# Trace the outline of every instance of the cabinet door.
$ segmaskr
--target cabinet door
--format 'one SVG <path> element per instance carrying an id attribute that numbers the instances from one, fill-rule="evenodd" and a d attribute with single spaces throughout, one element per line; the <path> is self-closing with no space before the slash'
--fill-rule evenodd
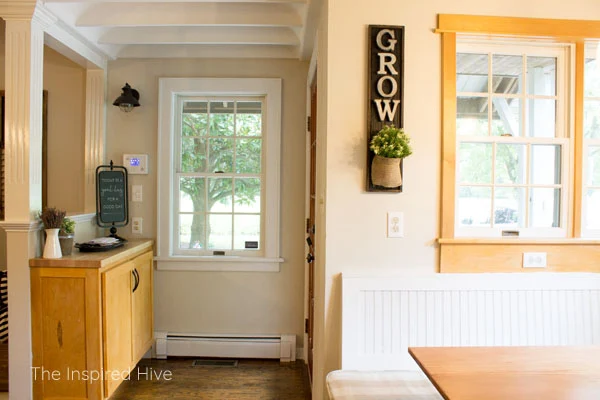
<path id="1" fill-rule="evenodd" d="M 103 318 L 104 352 L 105 397 L 109 397 L 127 375 L 131 365 L 132 355 L 132 322 L 131 318 L 132 294 L 134 279 L 132 272 L 134 263 L 128 262 L 103 273 Z"/>
<path id="2" fill-rule="evenodd" d="M 153 336 L 153 254 L 150 252 L 142 255 L 133 260 L 135 270 L 138 276 L 138 284 L 136 289 L 132 294 L 133 354 L 133 365 L 137 363 L 152 345 Z"/>

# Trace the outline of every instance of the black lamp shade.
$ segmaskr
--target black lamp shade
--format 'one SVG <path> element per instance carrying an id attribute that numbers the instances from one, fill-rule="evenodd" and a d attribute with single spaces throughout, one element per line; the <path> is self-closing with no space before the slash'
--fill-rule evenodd
<path id="1" fill-rule="evenodd" d="M 138 91 L 134 89 L 127 83 L 126 83 L 122 90 L 121 94 L 113 103 L 114 106 L 118 106 L 122 110 L 128 112 L 134 107 L 140 107 L 139 98 L 140 96 Z"/>

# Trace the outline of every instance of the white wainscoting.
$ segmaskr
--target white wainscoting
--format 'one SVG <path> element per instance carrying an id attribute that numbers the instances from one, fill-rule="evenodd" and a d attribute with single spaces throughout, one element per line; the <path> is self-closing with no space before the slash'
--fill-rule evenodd
<path id="1" fill-rule="evenodd" d="M 530 273 L 526 274 L 440 274 L 424 276 L 342 276 L 343 296 L 342 369 L 375 370 L 419 369 L 407 352 L 408 346 L 537 346 L 560 345 L 600 345 L 600 274 L 574 273 Z"/>

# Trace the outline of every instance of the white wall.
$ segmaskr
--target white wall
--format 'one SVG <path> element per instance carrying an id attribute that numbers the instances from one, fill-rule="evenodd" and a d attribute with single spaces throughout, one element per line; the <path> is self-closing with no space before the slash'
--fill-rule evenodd
<path id="1" fill-rule="evenodd" d="M 376 267 L 413 271 L 417 273 L 434 273 L 437 269 L 437 250 L 434 242 L 439 233 L 441 133 L 441 57 L 440 36 L 434 33 L 439 13 L 579 19 L 600 19 L 600 3 L 596 0 L 575 0 L 568 2 L 560 0 L 507 0 L 496 2 L 469 0 L 454 2 L 438 0 L 328 0 L 319 36 L 319 73 L 325 75 L 319 84 L 319 105 L 326 104 L 325 110 L 320 109 L 319 133 L 327 151 L 319 156 L 320 172 L 327 177 L 318 194 L 325 201 L 326 247 L 325 271 L 317 277 L 323 281 L 317 283 L 317 326 L 314 398 L 324 397 L 324 377 L 327 372 L 340 367 L 341 332 L 339 272 L 368 271 Z M 366 155 L 367 59 L 367 28 L 369 24 L 405 25 L 404 127 L 412 138 L 414 154 L 405 160 L 403 194 L 365 192 Z M 405 220 L 405 239 L 386 239 L 386 215 L 387 211 L 403 211 Z"/>
<path id="2" fill-rule="evenodd" d="M 157 271 L 155 277 L 155 331 L 218 333 L 295 333 L 301 347 L 303 328 L 304 246 L 303 228 L 304 222 L 305 138 L 305 82 L 308 63 L 291 60 L 237 60 L 185 59 L 181 60 L 120 60 L 109 63 L 108 72 L 108 99 L 111 103 L 120 93 L 120 88 L 127 82 L 140 92 L 140 107 L 127 114 L 110 105 L 108 111 L 106 161 L 113 160 L 120 166 L 123 153 L 149 153 L 150 175 L 130 175 L 130 184 L 143 184 L 143 203 L 130 203 L 130 216 L 143 218 L 143 237 L 156 238 L 156 189 L 158 77 L 246 77 L 283 78 L 282 168 L 281 186 L 281 255 L 285 260 L 279 273 L 191 272 Z M 123 236 L 133 237 L 128 226 L 119 230 Z"/>

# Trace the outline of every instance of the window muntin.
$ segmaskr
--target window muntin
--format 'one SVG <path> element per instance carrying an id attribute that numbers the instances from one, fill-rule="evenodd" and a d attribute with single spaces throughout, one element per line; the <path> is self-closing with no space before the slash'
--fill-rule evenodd
<path id="1" fill-rule="evenodd" d="M 597 57 L 597 49 L 600 44 L 588 43 L 586 46 L 584 68 L 584 137 L 583 178 L 582 231 L 582 237 L 600 237 L 600 61 Z"/>
<path id="2" fill-rule="evenodd" d="M 264 239 L 263 203 L 265 187 L 264 182 L 264 98 L 238 97 L 201 97 L 180 96 L 177 101 L 178 129 L 174 174 L 175 210 L 173 244 L 174 254 L 212 255 L 214 251 L 225 251 L 225 255 L 263 255 Z"/>
<path id="3" fill-rule="evenodd" d="M 457 156 L 455 234 L 464 237 L 489 237 L 500 236 L 503 230 L 519 230 L 521 236 L 566 237 L 568 190 L 568 161 L 570 157 L 569 135 L 567 131 L 568 110 L 565 47 L 534 46 L 515 43 L 499 44 L 483 44 L 465 40 L 457 44 L 456 67 L 457 112 L 456 121 Z"/>

